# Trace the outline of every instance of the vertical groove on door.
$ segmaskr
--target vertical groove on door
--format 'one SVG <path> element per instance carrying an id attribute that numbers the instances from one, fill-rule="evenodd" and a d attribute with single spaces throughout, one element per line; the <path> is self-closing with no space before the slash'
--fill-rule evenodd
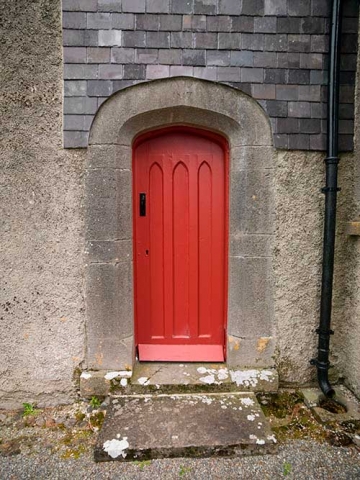
<path id="1" fill-rule="evenodd" d="M 150 302 L 150 326 L 152 338 L 165 338 L 164 301 L 164 241 L 163 194 L 163 173 L 162 169 L 158 163 L 153 163 L 150 169 L 149 178 L 149 199 L 148 203 L 149 229 L 149 249 L 147 255 L 150 255 L 150 283 L 149 288 L 151 289 Z"/>
<path id="2" fill-rule="evenodd" d="M 190 337 L 189 324 L 189 175 L 188 170 L 184 164 L 181 162 L 176 165 L 173 174 L 173 266 L 173 331 L 173 337 Z"/>
<path id="3" fill-rule="evenodd" d="M 198 248 L 199 268 L 198 272 L 201 289 L 199 296 L 198 327 L 198 332 L 199 336 L 210 336 L 210 329 L 212 314 L 212 241 L 211 237 L 212 227 L 212 174 L 210 166 L 207 162 L 203 162 L 200 166 L 198 172 L 198 212 L 199 223 Z"/>

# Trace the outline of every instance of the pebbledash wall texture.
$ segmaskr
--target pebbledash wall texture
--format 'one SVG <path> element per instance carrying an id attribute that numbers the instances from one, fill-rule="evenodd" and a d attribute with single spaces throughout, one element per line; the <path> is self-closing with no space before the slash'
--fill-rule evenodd
<path id="1" fill-rule="evenodd" d="M 89 127 L 99 106 L 113 93 L 135 83 L 172 76 L 191 76 L 231 85 L 257 99 L 271 119 L 275 147 L 285 149 L 320 150 L 325 149 L 327 61 L 330 4 L 328 0 L 83 0 L 63 0 L 63 29 L 65 94 L 64 107 L 64 144 L 66 148 L 86 147 Z M 355 0 L 345 0 L 344 5 L 340 115 L 340 148 L 344 151 L 353 149 L 353 103 L 357 48 L 358 6 Z"/>
<path id="2" fill-rule="evenodd" d="M 316 353 L 321 268 L 324 170 L 323 159 L 323 150 L 326 107 L 326 75 L 330 1 L 255 0 L 251 1 L 75 0 L 21 0 L 0 4 L 0 13 L 3 36 L 0 43 L 1 67 L 0 99 L 1 147 L 0 203 L 2 207 L 0 258 L 3 282 L 0 293 L 0 407 L 19 407 L 25 401 L 48 405 L 73 401 L 77 391 L 76 377 L 80 370 L 101 368 L 101 354 L 92 365 L 89 359 L 89 337 L 95 346 L 104 325 L 96 325 L 97 311 L 114 315 L 107 302 L 126 284 L 117 276 L 99 302 L 88 294 L 93 286 L 99 294 L 96 271 L 110 272 L 113 266 L 131 272 L 132 266 L 120 260 L 131 255 L 131 240 L 114 242 L 115 250 L 101 249 L 109 239 L 105 236 L 89 251 L 89 204 L 92 208 L 94 223 L 114 219 L 129 228 L 131 216 L 120 218 L 118 213 L 130 207 L 130 146 L 120 149 L 126 156 L 109 155 L 120 150 L 108 145 L 116 142 L 116 122 L 129 116 L 120 132 L 128 143 L 137 131 L 167 121 L 191 118 L 205 127 L 227 107 L 213 98 L 205 98 L 203 91 L 217 92 L 223 100 L 231 97 L 263 119 L 264 132 L 254 131 L 258 139 L 265 135 L 267 144 L 249 148 L 240 136 L 235 159 L 240 159 L 231 186 L 235 214 L 245 217 L 249 230 L 235 232 L 231 248 L 235 269 L 255 280 L 250 292 L 257 301 L 254 310 L 242 282 L 234 283 L 235 301 L 250 319 L 245 331 L 238 331 L 240 355 L 252 329 L 251 318 L 266 315 L 271 327 L 259 350 L 250 345 L 248 353 L 278 370 L 282 386 L 315 383 L 315 372 L 308 362 Z M 358 1 L 344 0 L 344 19 L 341 108 L 341 143 L 343 150 L 352 150 L 355 88 L 355 152 L 341 155 L 334 297 L 332 351 L 333 379 L 341 378 L 360 397 L 359 239 L 345 234 L 346 223 L 360 213 L 360 196 L 356 185 L 359 179 L 359 72 L 355 76 L 358 20 Z M 152 109 L 156 103 L 184 102 L 183 106 L 131 118 L 138 107 Z M 125 196 L 119 208 L 96 217 L 96 206 L 111 204 Z M 131 300 L 115 297 L 121 314 L 131 311 Z M 163 84 L 164 96 L 146 99 L 146 92 L 160 91 Z M 207 104 L 214 110 L 205 116 L 196 106 Z M 106 337 L 122 342 L 111 325 Z M 234 105 L 229 109 L 239 122 L 247 118 L 238 116 Z M 189 101 L 193 92 L 202 93 L 191 105 Z M 131 105 L 121 103 L 122 98 L 135 98 Z M 179 90 L 170 96 L 169 85 Z M 256 263 L 266 266 L 265 271 L 254 267 Z M 246 266 L 237 270 L 236 262 Z M 258 230 L 266 225 L 266 234 Z"/>

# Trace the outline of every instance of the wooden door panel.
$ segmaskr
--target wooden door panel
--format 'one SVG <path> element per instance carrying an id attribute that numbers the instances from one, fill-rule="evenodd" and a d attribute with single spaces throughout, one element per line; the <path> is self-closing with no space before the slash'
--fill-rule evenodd
<path id="1" fill-rule="evenodd" d="M 226 263 L 227 241 L 227 185 L 226 162 L 224 150 L 216 141 L 188 131 L 166 131 L 162 134 L 139 142 L 134 149 L 134 228 L 135 298 L 136 336 L 140 360 L 222 361 L 224 357 L 227 269 Z M 140 216 L 140 194 L 146 194 L 146 216 Z"/>

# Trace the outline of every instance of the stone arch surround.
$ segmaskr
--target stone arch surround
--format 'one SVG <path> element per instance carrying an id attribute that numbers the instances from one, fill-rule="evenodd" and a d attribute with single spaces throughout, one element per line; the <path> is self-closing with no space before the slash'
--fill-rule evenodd
<path id="1" fill-rule="evenodd" d="M 253 99 L 233 88 L 198 79 L 180 77 L 139 84 L 116 93 L 103 104 L 97 113 L 91 128 L 88 148 L 85 186 L 86 190 L 85 279 L 86 305 L 86 368 L 94 370 L 120 370 L 132 367 L 135 360 L 133 298 L 132 225 L 132 142 L 138 134 L 164 126 L 187 125 L 216 132 L 226 137 L 229 144 L 229 260 L 227 347 L 227 364 L 232 367 L 269 367 L 274 365 L 273 357 L 275 346 L 274 331 L 272 253 L 274 207 L 273 202 L 273 187 L 274 151 L 269 120 L 263 110 Z"/>

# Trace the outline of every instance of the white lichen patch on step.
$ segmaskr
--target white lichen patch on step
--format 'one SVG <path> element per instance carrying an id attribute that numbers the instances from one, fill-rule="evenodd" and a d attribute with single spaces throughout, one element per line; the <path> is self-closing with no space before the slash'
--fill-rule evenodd
<path id="1" fill-rule="evenodd" d="M 263 445 L 265 444 L 265 440 L 261 439 L 257 439 L 256 442 L 256 444 Z"/>
<path id="2" fill-rule="evenodd" d="M 120 456 L 120 455 L 124 458 L 125 458 L 127 454 L 125 450 L 129 448 L 129 444 L 127 440 L 127 437 L 123 437 L 123 439 L 122 440 L 114 439 L 104 442 L 103 446 L 103 450 L 108 453 L 109 456 L 114 459 Z"/>
<path id="3" fill-rule="evenodd" d="M 272 382 L 275 380 L 274 373 L 270 370 L 230 370 L 229 372 L 232 381 L 236 383 L 237 386 L 255 387 L 258 385 L 259 381 Z"/>
<path id="4" fill-rule="evenodd" d="M 80 376 L 80 378 L 82 378 L 86 380 L 91 378 L 93 376 L 90 373 L 86 372 L 82 372 Z"/>
<path id="5" fill-rule="evenodd" d="M 276 439 L 275 435 L 268 435 L 267 438 L 267 440 L 272 441 L 274 442 L 272 443 L 277 443 L 277 439 Z"/>
<path id="6" fill-rule="evenodd" d="M 197 372 L 202 375 L 207 374 L 209 375 L 207 375 L 199 378 L 200 381 L 207 384 L 220 384 L 229 377 L 227 368 L 214 369 L 210 369 L 203 367 L 197 367 Z"/>
<path id="7" fill-rule="evenodd" d="M 251 415 L 247 415 L 247 420 L 252 421 L 254 421 L 256 417 L 255 416 L 254 414 L 249 414 Z"/>
<path id="8" fill-rule="evenodd" d="M 127 382 L 128 382 L 127 378 L 122 378 L 120 381 L 120 385 L 124 387 L 127 386 Z"/>
<path id="9" fill-rule="evenodd" d="M 213 384 L 215 383 L 215 379 L 214 375 L 210 374 L 212 375 L 208 375 L 204 377 L 200 377 L 202 378 L 198 379 L 204 383 L 209 384 Z"/>
<path id="10" fill-rule="evenodd" d="M 140 385 L 147 385 L 149 384 L 149 380 L 148 377 L 141 377 L 137 380 Z"/>
<path id="11" fill-rule="evenodd" d="M 113 371 L 115 372 L 109 372 L 105 374 L 104 378 L 107 380 L 112 380 L 119 376 L 120 376 L 120 372 L 119 372 Z"/>
<path id="12" fill-rule="evenodd" d="M 251 406 L 255 404 L 254 400 L 250 399 L 252 398 L 246 397 L 245 398 L 241 398 L 240 401 L 243 405 L 247 406 Z"/>

